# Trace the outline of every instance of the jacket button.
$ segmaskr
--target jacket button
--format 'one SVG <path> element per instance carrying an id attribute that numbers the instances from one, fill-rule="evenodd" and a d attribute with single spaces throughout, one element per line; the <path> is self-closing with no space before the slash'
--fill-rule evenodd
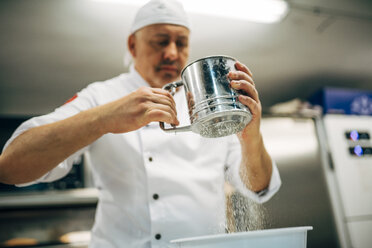
<path id="1" fill-rule="evenodd" d="M 159 199 L 159 195 L 157 194 L 153 194 L 153 199 L 155 200 Z"/>
<path id="2" fill-rule="evenodd" d="M 155 237 L 155 239 L 160 240 L 161 238 L 161 234 L 156 234 Z"/>
<path id="3" fill-rule="evenodd" d="M 154 158 L 150 157 L 148 158 L 149 162 L 152 162 L 154 160 L 152 159 Z"/>

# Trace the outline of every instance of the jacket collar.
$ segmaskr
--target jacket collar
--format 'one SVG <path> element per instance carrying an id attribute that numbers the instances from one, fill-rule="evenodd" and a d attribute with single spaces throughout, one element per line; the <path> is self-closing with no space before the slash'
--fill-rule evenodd
<path id="1" fill-rule="evenodd" d="M 150 87 L 149 83 L 144 79 L 142 77 L 139 73 L 135 68 L 133 64 L 129 66 L 129 73 L 133 81 L 133 83 L 136 87 L 137 88 L 144 86 Z"/>

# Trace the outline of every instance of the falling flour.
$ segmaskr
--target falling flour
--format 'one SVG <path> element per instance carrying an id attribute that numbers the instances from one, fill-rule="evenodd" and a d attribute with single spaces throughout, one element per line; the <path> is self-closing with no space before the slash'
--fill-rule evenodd
<path id="1" fill-rule="evenodd" d="M 231 214 L 230 219 L 231 223 L 228 223 L 230 228 L 226 231 L 231 232 L 241 232 L 257 230 L 261 230 L 267 228 L 268 224 L 265 217 L 266 210 L 262 204 L 257 203 L 250 199 L 244 196 L 237 192 L 231 195 L 230 205 L 228 207 L 232 208 L 229 210 Z"/>

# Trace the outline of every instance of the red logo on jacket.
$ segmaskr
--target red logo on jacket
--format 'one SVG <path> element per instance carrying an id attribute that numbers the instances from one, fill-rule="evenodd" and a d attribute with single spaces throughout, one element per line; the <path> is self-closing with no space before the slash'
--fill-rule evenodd
<path id="1" fill-rule="evenodd" d="M 70 102 L 71 102 L 76 99 L 78 95 L 76 94 L 68 100 L 62 105 L 64 105 Z"/>

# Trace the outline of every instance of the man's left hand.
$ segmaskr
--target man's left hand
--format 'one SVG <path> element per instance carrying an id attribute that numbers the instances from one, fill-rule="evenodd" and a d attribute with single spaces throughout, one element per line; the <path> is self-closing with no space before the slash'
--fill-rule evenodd
<path id="1" fill-rule="evenodd" d="M 237 61 L 235 65 L 237 71 L 233 71 L 229 72 L 228 76 L 231 81 L 230 83 L 231 87 L 244 93 L 238 96 L 239 101 L 250 109 L 252 116 L 252 120 L 248 124 L 242 131 L 237 134 L 241 142 L 245 140 L 260 139 L 260 124 L 262 109 L 258 93 L 255 87 L 255 85 L 251 71 L 249 70 L 247 66 Z"/>

